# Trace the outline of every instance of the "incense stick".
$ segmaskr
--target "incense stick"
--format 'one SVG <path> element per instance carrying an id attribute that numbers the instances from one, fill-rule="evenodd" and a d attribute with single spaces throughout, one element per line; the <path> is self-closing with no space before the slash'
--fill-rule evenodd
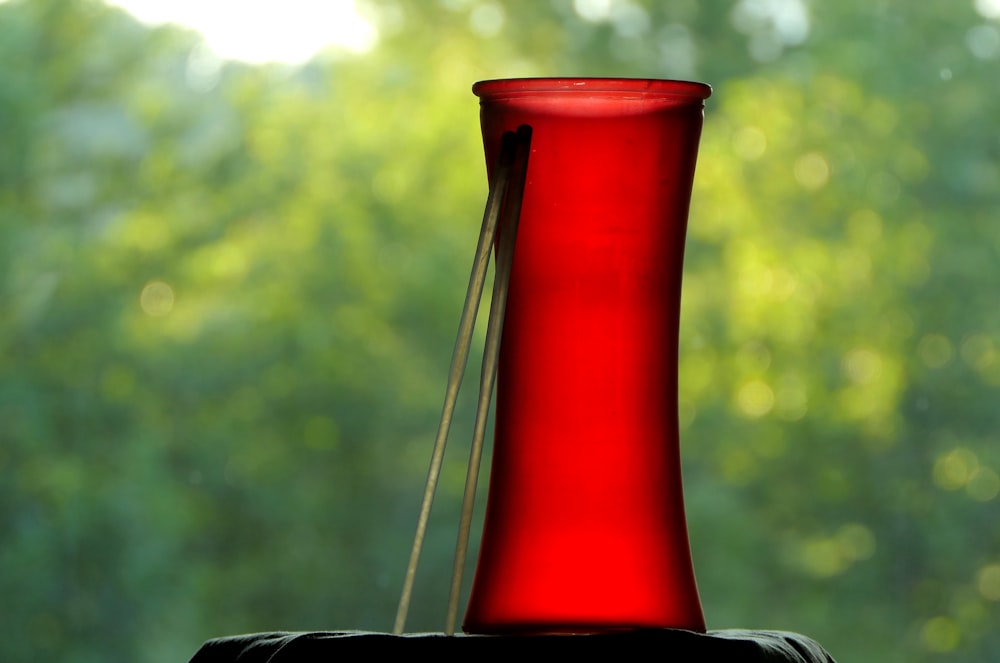
<path id="1" fill-rule="evenodd" d="M 396 616 L 393 633 L 401 634 L 404 630 L 416 572 L 421 552 L 433 499 L 440 474 L 444 452 L 458 394 L 468 357 L 476 317 L 485 281 L 488 264 L 504 195 L 508 187 L 514 150 L 514 133 L 508 132 L 503 135 L 500 152 L 490 186 L 482 225 L 450 366 L 444 404 L 434 445 L 419 517 Z"/>
<path id="2" fill-rule="evenodd" d="M 527 171 L 532 131 L 530 126 L 522 125 L 517 132 L 517 145 L 511 175 L 510 189 L 505 198 L 500 240 L 480 378 L 480 387 L 473 438 L 468 467 L 455 555 L 446 622 L 445 635 L 454 634 L 471 524 L 489 407 L 495 385 L 500 345 L 515 244 Z"/>

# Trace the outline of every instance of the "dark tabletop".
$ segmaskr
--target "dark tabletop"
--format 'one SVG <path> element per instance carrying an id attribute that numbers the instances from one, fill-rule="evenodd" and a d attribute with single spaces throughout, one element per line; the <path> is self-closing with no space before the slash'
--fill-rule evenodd
<path id="1" fill-rule="evenodd" d="M 440 633 L 411 634 L 399 636 L 382 633 L 350 631 L 259 633 L 218 638 L 207 641 L 195 654 L 190 663 L 302 663 L 353 660 L 361 656 L 388 655 L 467 656 L 471 655 L 506 656 L 549 653 L 561 656 L 624 657 L 628 660 L 719 663 L 726 662 L 755 663 L 836 663 L 817 642 L 803 635 L 779 631 L 760 631 L 729 629 L 702 634 L 680 630 L 651 630 L 589 635 L 481 636 L 446 636 Z"/>

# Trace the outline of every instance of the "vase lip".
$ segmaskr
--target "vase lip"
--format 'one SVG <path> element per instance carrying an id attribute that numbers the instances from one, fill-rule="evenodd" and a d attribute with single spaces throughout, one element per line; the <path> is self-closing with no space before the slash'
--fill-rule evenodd
<path id="1" fill-rule="evenodd" d="M 608 94 L 616 96 L 640 96 L 687 97 L 693 100 L 705 100 L 712 94 L 712 88 L 707 84 L 699 82 L 669 79 L 624 78 L 604 77 L 527 77 L 525 78 L 493 79 L 479 81 L 473 84 L 472 92 L 483 100 L 501 98 L 513 95 L 548 93 L 571 93 Z"/>

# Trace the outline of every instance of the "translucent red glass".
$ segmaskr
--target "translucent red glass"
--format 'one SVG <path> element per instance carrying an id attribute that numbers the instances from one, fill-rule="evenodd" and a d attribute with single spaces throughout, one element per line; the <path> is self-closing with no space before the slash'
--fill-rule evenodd
<path id="1" fill-rule="evenodd" d="M 494 164 L 502 133 L 528 123 L 534 130 L 498 369 L 495 439 L 487 511 L 474 585 L 463 628 L 470 633 L 596 632 L 621 629 L 668 627 L 703 631 L 705 626 L 691 561 L 683 504 L 677 418 L 677 355 L 682 266 L 689 201 L 708 85 L 688 82 L 627 79 L 512 79 L 477 83 L 487 164 Z"/>

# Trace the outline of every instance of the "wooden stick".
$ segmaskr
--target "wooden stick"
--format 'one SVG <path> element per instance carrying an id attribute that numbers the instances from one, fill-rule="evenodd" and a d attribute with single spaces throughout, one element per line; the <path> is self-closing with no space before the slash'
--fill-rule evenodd
<path id="1" fill-rule="evenodd" d="M 507 132 L 502 139 L 501 148 L 490 186 L 482 225 L 450 366 L 444 404 L 434 445 L 419 517 L 394 625 L 393 634 L 401 634 L 404 630 L 416 572 L 426 532 L 429 516 L 441 469 L 444 452 L 457 398 L 467 361 L 476 319 L 503 199 L 508 186 L 513 158 L 515 138 L 513 132 Z"/>
<path id="2" fill-rule="evenodd" d="M 480 379 L 480 389 L 457 542 L 445 629 L 446 636 L 454 634 L 477 485 L 488 413 L 496 378 L 498 358 L 514 251 L 530 152 L 531 126 L 523 125 L 517 130 L 517 146 L 512 169 L 510 190 L 506 195 L 499 248 Z"/>

